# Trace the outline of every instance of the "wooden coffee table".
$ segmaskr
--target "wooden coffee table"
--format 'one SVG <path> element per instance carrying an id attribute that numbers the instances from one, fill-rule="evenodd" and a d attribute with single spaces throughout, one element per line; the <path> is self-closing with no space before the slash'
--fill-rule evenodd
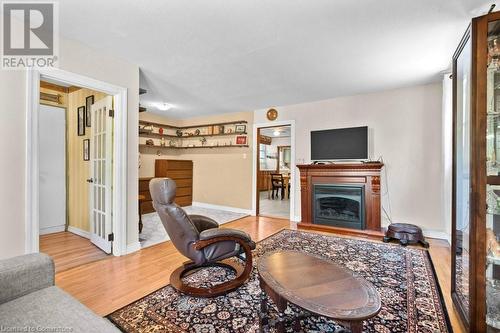
<path id="1" fill-rule="evenodd" d="M 349 329 L 354 333 L 362 332 L 363 321 L 377 315 L 381 307 L 380 297 L 374 286 L 363 278 L 340 266 L 320 257 L 296 251 L 283 251 L 271 253 L 262 257 L 258 262 L 259 279 L 262 291 L 261 296 L 261 328 L 267 320 L 266 316 L 268 312 L 267 297 L 272 299 L 278 309 L 277 332 L 285 332 L 285 317 L 284 312 L 289 302 L 310 313 L 331 318 Z M 294 320 L 294 332 L 300 331 L 300 320 L 304 314 L 296 312 Z"/>

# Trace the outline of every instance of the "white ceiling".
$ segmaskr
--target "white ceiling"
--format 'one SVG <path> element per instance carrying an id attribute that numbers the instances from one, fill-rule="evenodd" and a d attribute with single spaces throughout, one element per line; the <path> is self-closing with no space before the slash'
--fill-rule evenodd
<path id="1" fill-rule="evenodd" d="M 141 102 L 146 106 L 151 102 L 167 102 L 173 105 L 172 110 L 156 112 L 172 117 L 179 118 L 219 113 L 251 110 L 384 90 L 440 80 L 440 73 L 449 67 L 450 59 L 471 17 L 486 13 L 492 1 L 480 0 L 271 0 L 264 1 L 248 0 L 167 0 L 132 1 L 116 0 L 60 0 L 60 31 L 63 36 L 76 40 L 139 65 L 141 69 L 141 86 L 148 89 L 148 94 L 141 96 Z"/>
<path id="2" fill-rule="evenodd" d="M 289 126 L 280 126 L 278 127 L 262 128 L 260 132 L 260 134 L 271 137 L 290 137 L 291 135 L 291 127 Z"/>

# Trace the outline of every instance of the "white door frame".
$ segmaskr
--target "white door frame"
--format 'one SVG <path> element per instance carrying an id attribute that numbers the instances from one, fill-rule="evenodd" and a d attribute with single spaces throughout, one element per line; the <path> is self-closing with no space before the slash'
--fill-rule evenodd
<path id="1" fill-rule="evenodd" d="M 295 191 L 297 182 L 296 171 L 296 159 L 295 154 L 296 148 L 295 125 L 295 120 L 284 120 L 282 121 L 275 121 L 263 123 L 258 123 L 253 125 L 253 161 L 252 184 L 252 211 L 254 216 L 258 213 L 256 212 L 257 184 L 257 151 L 259 148 L 257 135 L 257 131 L 259 128 L 283 126 L 291 126 L 291 175 L 290 198 L 290 221 L 299 222 L 301 219 L 295 216 L 295 201 L 296 203 Z"/>
<path id="2" fill-rule="evenodd" d="M 99 91 L 114 97 L 114 108 L 113 171 L 113 226 L 114 240 L 112 253 L 117 256 L 126 254 L 127 169 L 127 90 L 128 89 L 59 69 L 47 69 L 34 70 L 27 70 L 26 105 L 26 147 L 25 220 L 25 253 L 39 252 L 39 168 L 38 125 L 40 82 L 41 77 L 58 81 L 72 85 Z"/>

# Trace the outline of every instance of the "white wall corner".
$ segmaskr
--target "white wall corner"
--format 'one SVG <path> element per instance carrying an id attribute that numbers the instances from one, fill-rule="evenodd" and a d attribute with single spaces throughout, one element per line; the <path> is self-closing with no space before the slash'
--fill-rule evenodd
<path id="1" fill-rule="evenodd" d="M 141 250 L 141 245 L 139 241 L 129 244 L 127 244 L 126 250 L 126 254 L 128 254 L 136 252 L 140 250 Z"/>
<path id="2" fill-rule="evenodd" d="M 245 209 L 227 206 L 211 204 L 207 203 L 199 202 L 192 202 L 192 206 L 197 207 L 210 209 L 219 210 L 237 213 L 251 215 L 255 215 L 255 212 L 250 209 Z"/>
<path id="3" fill-rule="evenodd" d="M 85 238 L 90 239 L 90 232 L 72 226 L 68 226 L 68 231 L 75 234 Z"/>
<path id="4" fill-rule="evenodd" d="M 425 230 L 422 230 L 424 236 L 429 238 L 445 240 L 449 243 L 451 242 L 451 237 L 447 233 L 443 231 L 439 231 L 435 230 L 423 229 Z"/>

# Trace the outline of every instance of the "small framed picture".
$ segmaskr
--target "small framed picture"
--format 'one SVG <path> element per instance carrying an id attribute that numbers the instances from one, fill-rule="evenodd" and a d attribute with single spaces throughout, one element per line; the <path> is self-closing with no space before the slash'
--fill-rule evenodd
<path id="1" fill-rule="evenodd" d="M 237 136 L 236 139 L 236 144 L 239 145 L 246 145 L 247 143 L 247 137 L 245 136 Z"/>
<path id="2" fill-rule="evenodd" d="M 85 106 L 81 106 L 77 108 L 77 117 L 78 125 L 77 130 L 78 136 L 84 136 L 85 134 L 85 116 L 86 110 Z"/>
<path id="3" fill-rule="evenodd" d="M 245 133 L 246 131 L 246 125 L 236 125 L 235 128 L 235 133 Z"/>
<path id="4" fill-rule="evenodd" d="M 84 139 L 83 142 L 83 160 L 85 161 L 89 161 L 90 159 L 90 140 L 88 139 Z"/>
<path id="5" fill-rule="evenodd" d="M 86 123 L 86 127 L 91 127 L 91 107 L 94 102 L 94 95 L 89 95 L 91 96 L 86 97 L 86 119 L 85 117 Z"/>

